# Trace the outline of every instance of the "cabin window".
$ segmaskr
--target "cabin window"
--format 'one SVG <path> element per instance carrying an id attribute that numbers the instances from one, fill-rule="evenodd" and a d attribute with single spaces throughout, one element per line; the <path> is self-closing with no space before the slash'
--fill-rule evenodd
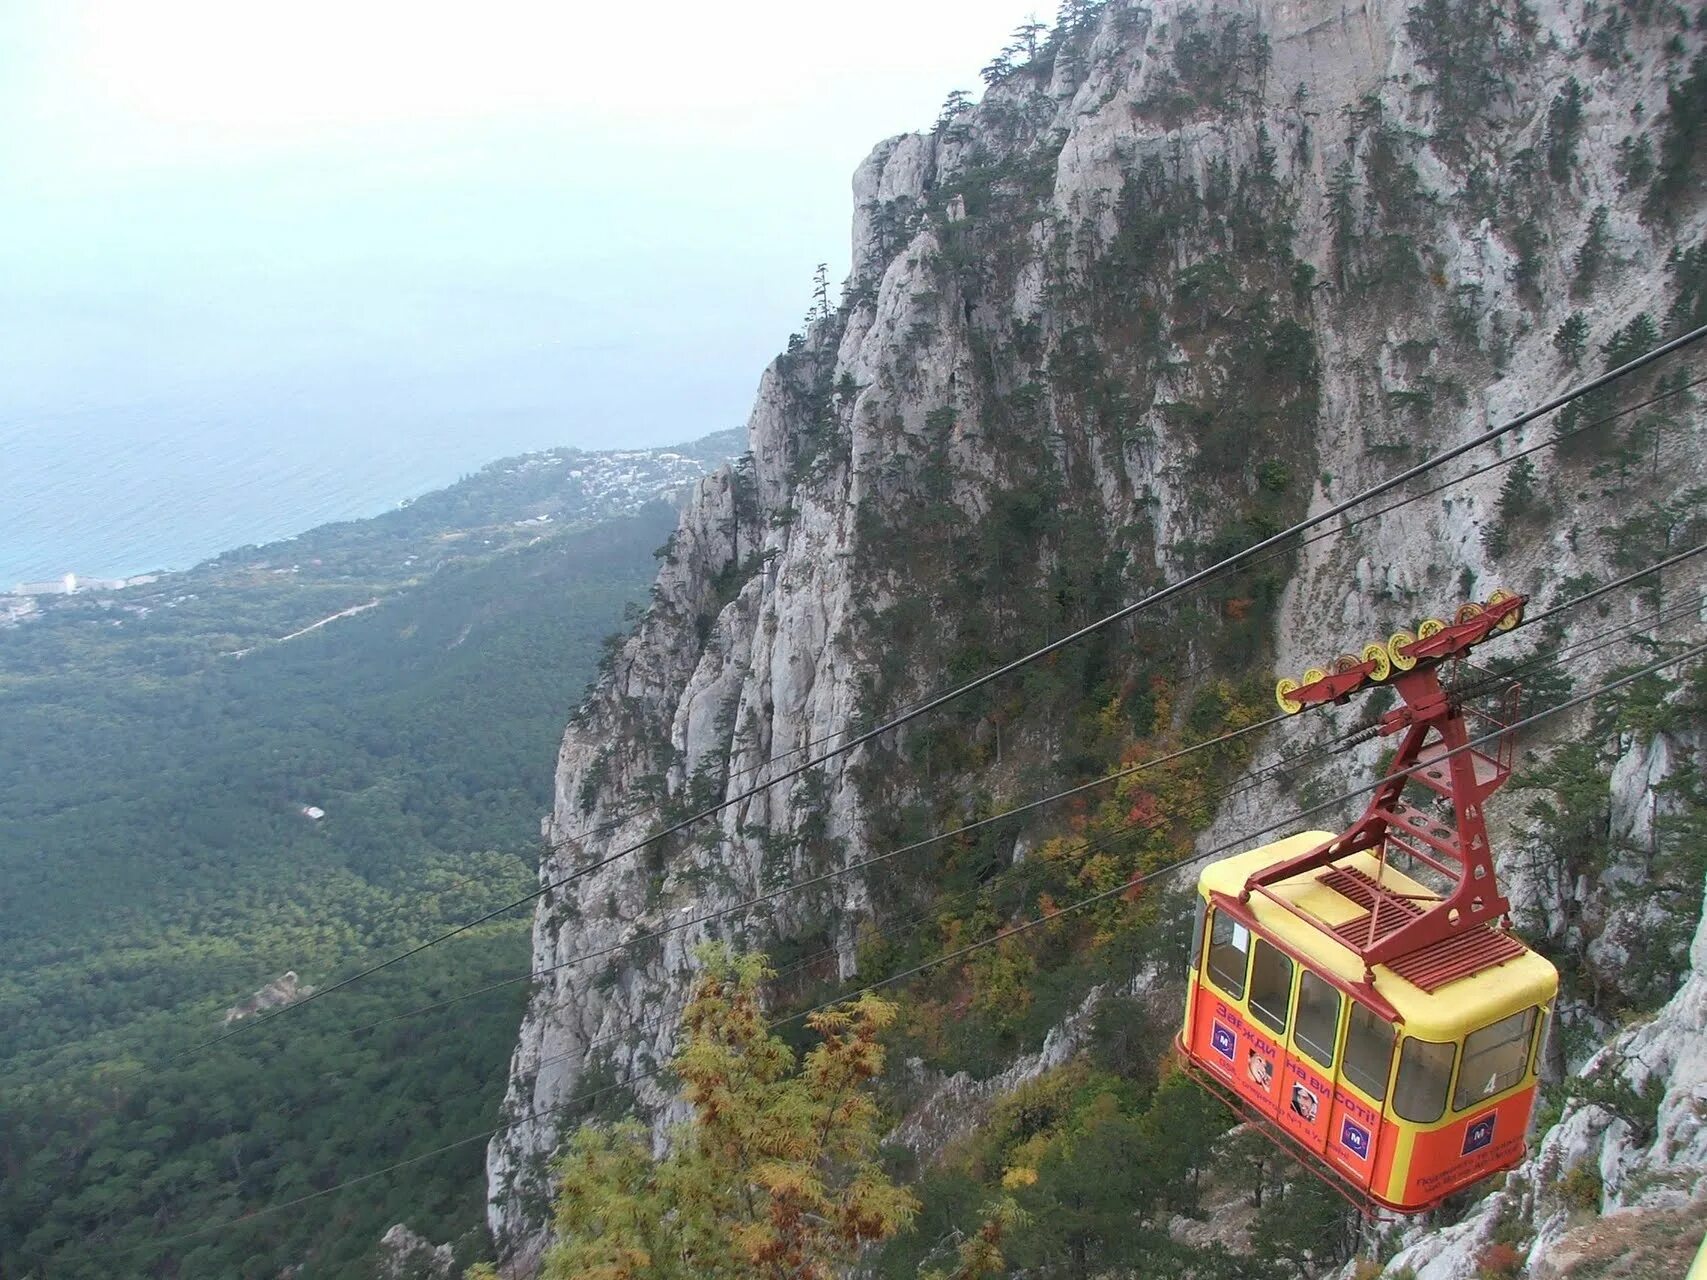
<path id="1" fill-rule="evenodd" d="M 1530 1055 L 1530 1048 L 1538 1013 L 1537 1008 L 1531 1007 L 1473 1032 L 1466 1038 L 1463 1061 L 1453 1099 L 1454 1110 L 1462 1111 L 1512 1087 L 1525 1076 Z"/>
<path id="2" fill-rule="evenodd" d="M 1337 989 L 1325 979 L 1308 969 L 1303 969 L 1300 978 L 1293 1038 L 1297 1046 L 1323 1067 L 1330 1068 L 1334 1060 L 1342 998 Z"/>
<path id="3" fill-rule="evenodd" d="M 1546 1046 L 1548 1032 L 1550 1028 L 1551 1016 L 1551 1009 L 1543 1006 L 1540 1016 L 1540 1028 L 1535 1040 L 1531 1071 L 1539 1076 L 1542 1068 L 1541 1058 Z"/>
<path id="4" fill-rule="evenodd" d="M 1203 900 L 1199 899 L 1196 906 L 1191 945 L 1189 968 L 1194 973 L 1202 962 L 1202 952 L 1207 908 Z"/>
<path id="5" fill-rule="evenodd" d="M 1354 1000 L 1351 1005 L 1342 1071 L 1344 1078 L 1377 1103 L 1385 1099 L 1395 1036 L 1393 1024 Z"/>
<path id="6" fill-rule="evenodd" d="M 1288 956 L 1259 937 L 1255 944 L 1251 976 L 1250 1010 L 1253 1016 L 1278 1034 L 1283 1034 L 1287 1026 L 1292 990 L 1293 962 Z"/>
<path id="7" fill-rule="evenodd" d="M 1247 964 L 1251 941 L 1248 928 L 1218 910 L 1213 917 L 1207 966 L 1210 977 L 1219 988 L 1234 1000 L 1241 999 L 1245 990 Z"/>
<path id="8" fill-rule="evenodd" d="M 1417 1123 L 1434 1123 L 1443 1115 L 1456 1051 L 1455 1043 L 1437 1043 L 1406 1036 L 1401 1053 L 1399 1070 L 1394 1090 L 1393 1109 L 1403 1119 Z"/>

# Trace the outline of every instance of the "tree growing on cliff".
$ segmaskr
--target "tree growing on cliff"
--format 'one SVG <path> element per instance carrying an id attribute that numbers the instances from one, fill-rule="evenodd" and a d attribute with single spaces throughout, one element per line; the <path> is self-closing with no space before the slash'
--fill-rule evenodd
<path id="1" fill-rule="evenodd" d="M 813 300 L 811 318 L 816 319 L 828 318 L 830 311 L 828 285 L 828 265 L 821 262 L 816 267 L 813 278 Z"/>
<path id="2" fill-rule="evenodd" d="M 649 1130 L 638 1122 L 582 1128 L 559 1165 L 562 1181 L 554 1217 L 559 1240 L 544 1260 L 546 1280 L 827 1280 L 867 1245 L 888 1238 L 909 1222 L 919 1207 L 911 1194 L 891 1181 L 877 1165 L 878 1111 L 868 1085 L 883 1069 L 884 1051 L 877 1038 L 896 1016 L 893 1004 L 869 995 L 808 1019 L 821 1042 L 801 1059 L 767 1029 L 759 988 L 772 973 L 762 956 L 737 957 L 718 945 L 701 953 L 706 968 L 683 1018 L 683 1047 L 672 1065 L 694 1114 L 663 1159 L 652 1156 Z"/>
<path id="3" fill-rule="evenodd" d="M 1010 1197 L 1004 1196 L 990 1206 L 986 1218 L 975 1234 L 961 1242 L 957 1252 L 956 1265 L 952 1273 L 936 1270 L 926 1273 L 925 1280 L 983 1280 L 1003 1274 L 1007 1264 L 1002 1249 L 1003 1242 L 1016 1225 L 1024 1224 L 1026 1215 Z"/>
<path id="4" fill-rule="evenodd" d="M 956 122 L 961 115 L 970 110 L 972 103 L 970 95 L 964 90 L 956 89 L 948 94 L 940 110 L 933 131 L 939 134 Z"/>

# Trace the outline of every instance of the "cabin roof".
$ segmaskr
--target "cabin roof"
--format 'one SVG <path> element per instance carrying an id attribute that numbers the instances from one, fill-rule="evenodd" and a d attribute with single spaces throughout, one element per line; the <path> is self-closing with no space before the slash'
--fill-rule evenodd
<path id="1" fill-rule="evenodd" d="M 1374 965 L 1374 987 L 1399 1012 L 1408 1034 L 1439 1041 L 1452 1040 L 1521 1009 L 1550 1001 L 1557 992 L 1558 975 L 1550 963 L 1519 943 L 1514 950 L 1498 945 L 1506 936 L 1484 926 L 1479 942 L 1492 956 L 1504 952 L 1509 956 L 1466 976 L 1434 984 L 1434 991 L 1425 990 L 1387 964 Z M 1323 970 L 1353 984 L 1363 980 L 1364 966 L 1354 951 L 1336 936 L 1316 927 L 1255 892 L 1244 905 L 1263 928 Z M 1332 832 L 1308 831 L 1214 862 L 1201 871 L 1198 890 L 1206 897 L 1215 891 L 1237 899 L 1251 873 L 1304 853 L 1336 837 Z M 1334 874 L 1328 866 L 1268 887 L 1278 895 L 1334 927 L 1365 916 L 1367 907 L 1322 882 Z M 1427 887 L 1364 851 L 1339 858 L 1336 864 L 1394 891 L 1438 898 Z M 1420 977 L 1427 966 L 1406 965 L 1408 957 L 1395 962 Z"/>

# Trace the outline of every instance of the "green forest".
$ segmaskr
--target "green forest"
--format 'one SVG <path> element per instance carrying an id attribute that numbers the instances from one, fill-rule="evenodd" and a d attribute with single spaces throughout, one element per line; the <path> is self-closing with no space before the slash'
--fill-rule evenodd
<path id="1" fill-rule="evenodd" d="M 306 1277 L 370 1275 L 377 1239 L 395 1221 L 479 1253 L 483 1146 L 474 1142 L 373 1186 L 230 1231 L 197 1230 L 442 1145 L 494 1124 L 527 983 L 407 1019 L 392 1015 L 528 971 L 528 909 L 499 918 L 343 993 L 212 1046 L 227 1010 L 288 970 L 314 988 L 530 891 L 557 742 L 598 663 L 602 642 L 644 596 L 676 517 L 670 503 L 588 494 L 567 472 L 594 473 L 597 460 L 564 451 L 506 462 L 378 519 L 321 528 L 283 545 L 245 549 L 129 592 L 61 599 L 0 637 L 0 934 L 8 940 L 0 1007 L 7 1033 L 0 1062 L 0 1272 L 8 1276 L 273 1276 L 293 1265 Z M 719 458 L 728 435 L 703 443 L 703 460 Z M 313 621 L 369 605 L 312 631 Z"/>

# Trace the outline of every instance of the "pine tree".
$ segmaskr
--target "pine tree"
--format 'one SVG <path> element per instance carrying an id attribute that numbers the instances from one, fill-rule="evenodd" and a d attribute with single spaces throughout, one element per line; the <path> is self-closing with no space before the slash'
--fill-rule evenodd
<path id="1" fill-rule="evenodd" d="M 1580 365 L 1585 348 L 1589 329 L 1587 319 L 1581 311 L 1575 311 L 1559 327 L 1553 336 L 1553 345 L 1563 356 L 1568 364 L 1574 368 Z"/>
<path id="2" fill-rule="evenodd" d="M 719 945 L 701 953 L 706 968 L 683 1019 L 684 1045 L 672 1065 L 694 1114 L 663 1159 L 653 1159 L 647 1127 L 634 1122 L 580 1130 L 558 1167 L 563 1179 L 555 1214 L 559 1241 L 546 1256 L 543 1275 L 555 1280 L 828 1280 L 868 1245 L 886 1239 L 907 1224 L 919 1208 L 911 1194 L 888 1179 L 875 1160 L 879 1115 L 868 1085 L 883 1071 L 884 1051 L 877 1037 L 896 1017 L 893 1004 L 869 995 L 808 1019 L 821 1042 L 801 1060 L 767 1029 L 760 990 L 772 973 L 761 956 L 736 957 Z"/>
<path id="3" fill-rule="evenodd" d="M 826 318 L 830 313 L 828 286 L 828 267 L 826 263 L 819 263 L 815 269 L 813 279 L 813 305 L 816 318 Z"/>
<path id="4" fill-rule="evenodd" d="M 952 1272 L 933 1271 L 926 1274 L 925 1280 L 983 1280 L 1004 1274 L 1007 1265 L 1001 1247 L 1005 1237 L 1027 1221 L 1027 1216 L 1010 1197 L 1004 1196 L 990 1206 L 984 1222 L 976 1233 L 962 1242 L 958 1250 L 957 1264 Z"/>

